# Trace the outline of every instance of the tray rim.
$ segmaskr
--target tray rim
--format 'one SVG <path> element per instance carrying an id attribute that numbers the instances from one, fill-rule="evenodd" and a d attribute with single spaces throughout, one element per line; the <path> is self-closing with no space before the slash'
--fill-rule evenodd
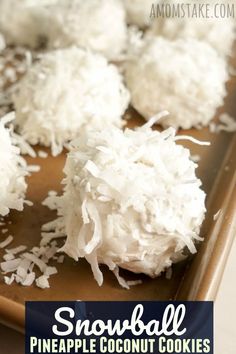
<path id="1" fill-rule="evenodd" d="M 219 288 L 234 239 L 236 238 L 236 168 L 234 168 L 232 173 L 233 175 L 231 181 L 227 186 L 225 196 L 220 208 L 225 211 L 219 215 L 216 221 L 212 223 L 211 227 L 207 236 L 207 245 L 212 237 L 216 241 L 210 245 L 211 250 L 208 262 L 202 265 L 201 276 L 199 277 L 198 273 L 193 271 L 193 267 L 199 260 L 203 259 L 205 251 L 204 247 L 200 247 L 200 248 L 189 268 L 186 272 L 178 289 L 175 300 L 213 301 L 216 299 Z M 224 177 L 225 167 L 227 166 L 233 161 L 236 167 L 236 134 L 234 134 L 218 174 L 208 201 L 208 210 L 214 202 L 214 197 L 217 192 L 218 185 L 224 182 Z M 188 289 L 186 283 L 190 282 L 194 285 Z"/>

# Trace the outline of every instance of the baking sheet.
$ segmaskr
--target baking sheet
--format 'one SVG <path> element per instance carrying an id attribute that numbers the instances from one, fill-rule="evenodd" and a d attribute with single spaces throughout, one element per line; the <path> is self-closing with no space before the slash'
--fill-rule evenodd
<path id="1" fill-rule="evenodd" d="M 122 289 L 119 285 L 114 275 L 103 266 L 104 285 L 99 287 L 93 277 L 90 267 L 85 260 L 81 260 L 77 263 L 66 256 L 63 264 L 56 264 L 58 274 L 50 277 L 51 288 L 43 290 L 34 286 L 24 287 L 15 283 L 8 287 L 0 274 L 0 322 L 22 331 L 24 327 L 24 302 L 28 300 L 164 300 L 209 300 L 214 299 L 216 294 L 236 229 L 236 189 L 235 185 L 236 177 L 236 134 L 222 132 L 218 134 L 211 134 L 207 128 L 201 130 L 180 131 L 180 134 L 189 134 L 198 139 L 212 142 L 210 147 L 196 145 L 189 142 L 183 142 L 184 145 L 190 148 L 192 153 L 201 156 L 197 173 L 203 183 L 203 188 L 207 195 L 207 206 L 208 210 L 201 234 L 206 239 L 200 246 L 198 254 L 190 259 L 173 266 L 173 274 L 171 279 L 167 280 L 165 274 L 155 279 L 133 274 L 127 271 L 122 271 L 121 274 L 128 280 L 142 279 L 143 283 L 128 290 Z M 46 159 L 26 157 L 29 164 L 37 164 L 41 166 L 41 170 L 27 179 L 29 184 L 27 198 L 34 203 L 33 207 L 26 207 L 23 212 L 11 212 L 7 219 L 13 222 L 9 227 L 9 234 L 14 235 L 14 241 L 10 246 L 26 245 L 29 249 L 40 242 L 40 231 L 41 225 L 55 218 L 55 213 L 41 205 L 49 190 L 63 190 L 60 182 L 63 176 L 62 170 L 66 156 L 66 152 L 57 157 L 50 156 Z M 224 106 L 216 113 L 227 112 L 234 116 L 236 112 L 236 80 L 232 79 L 228 85 L 228 95 Z M 132 109 L 128 113 L 132 117 L 127 124 L 131 127 L 143 124 L 144 120 Z M 213 216 L 220 208 L 222 211 L 218 220 L 214 221 Z M 40 150 L 49 151 L 40 146 Z M 1 250 L 0 257 L 5 253 Z"/>

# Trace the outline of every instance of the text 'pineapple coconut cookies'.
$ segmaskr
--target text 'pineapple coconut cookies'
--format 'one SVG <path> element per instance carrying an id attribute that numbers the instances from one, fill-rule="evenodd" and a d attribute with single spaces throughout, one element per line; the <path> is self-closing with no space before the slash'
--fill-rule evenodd
<path id="1" fill-rule="evenodd" d="M 33 48 L 39 47 L 44 43 L 47 36 L 48 28 L 48 19 L 49 13 L 46 6 L 56 2 L 53 0 L 47 0 L 43 1 L 33 0 L 0 0 L 0 30 L 4 34 L 7 44 L 20 45 L 24 45 Z"/>
<path id="2" fill-rule="evenodd" d="M 179 38 L 187 39 L 188 38 L 194 38 L 208 42 L 211 46 L 217 50 L 220 55 L 231 55 L 233 44 L 235 37 L 235 19 L 230 17 L 220 17 L 221 12 L 227 13 L 227 9 L 232 12 L 232 1 L 228 0 L 210 1 L 206 3 L 202 1 L 194 0 L 189 4 L 190 14 L 188 15 L 187 9 L 185 6 L 185 16 L 170 16 L 170 13 L 174 13 L 174 9 L 181 11 L 180 8 L 181 4 L 172 0 L 164 0 L 157 6 L 161 9 L 163 16 L 159 16 L 152 22 L 152 26 L 150 32 L 151 35 L 159 35 L 174 41 Z M 191 12 L 194 8 L 198 9 L 202 5 L 204 9 L 208 8 L 207 17 L 201 17 L 191 16 Z M 222 11 L 220 6 L 224 6 Z M 205 15 L 205 10 L 202 11 Z"/>
<path id="3" fill-rule="evenodd" d="M 58 0 L 57 4 L 51 8 L 52 12 L 49 35 L 49 47 L 56 48 L 62 48 L 74 45 L 80 46 L 84 48 L 88 48 L 94 51 L 101 53 L 109 59 L 117 59 L 126 48 L 127 36 L 127 28 L 125 20 L 125 11 L 121 0 L 92 0 L 88 1 L 80 0 Z"/>
<path id="4" fill-rule="evenodd" d="M 127 15 L 127 20 L 128 24 L 133 25 L 135 25 L 141 28 L 145 28 L 151 24 L 151 12 L 154 1 L 152 0 L 123 0 L 124 5 L 126 9 Z M 155 4 L 159 3 L 159 1 L 155 1 Z"/>
<path id="5" fill-rule="evenodd" d="M 14 119 L 14 114 L 9 114 L 0 119 L 0 216 L 6 216 L 10 211 L 10 209 L 23 210 L 25 193 L 26 191 L 27 185 L 25 181 L 25 176 L 28 175 L 26 162 L 20 155 L 20 150 L 15 144 L 10 129 L 5 125 Z"/>
<path id="6" fill-rule="evenodd" d="M 145 39 L 137 48 L 134 48 L 126 64 L 125 71 L 126 82 L 131 94 L 131 101 L 134 108 L 147 119 L 166 108 L 170 112 L 170 116 L 159 122 L 164 126 L 170 126 L 187 129 L 207 125 L 213 117 L 217 108 L 223 104 L 223 100 L 226 93 L 225 83 L 228 78 L 227 67 L 226 61 L 208 44 L 194 39 L 170 41 L 163 38 L 150 38 Z"/>
<path id="7" fill-rule="evenodd" d="M 123 84 L 123 79 L 118 70 L 114 65 L 108 63 L 103 56 L 82 50 L 83 49 L 73 48 L 58 50 L 42 55 L 40 60 L 34 64 L 28 71 L 19 84 L 18 90 L 14 95 L 13 100 L 16 112 L 16 119 L 15 123 L 19 131 L 28 142 L 32 144 L 41 144 L 47 146 L 51 146 L 53 156 L 61 152 L 65 143 L 77 136 L 78 132 L 91 126 L 103 127 L 109 124 L 114 124 L 118 126 L 122 126 L 122 121 L 121 117 L 129 104 L 130 96 L 128 91 Z"/>
<path id="8" fill-rule="evenodd" d="M 45 230 L 49 231 L 55 228 L 55 235 L 67 234 L 67 238 L 62 250 L 75 259 L 84 258 L 90 263 L 95 278 L 100 286 L 103 282 L 103 276 L 99 268 L 99 264 L 105 264 L 114 272 L 122 286 L 128 287 L 127 283 L 119 275 L 119 267 L 138 273 L 144 273 L 152 277 L 156 277 L 174 263 L 184 259 L 183 250 L 187 247 L 192 254 L 196 252 L 194 241 L 199 239 L 199 232 L 205 213 L 205 194 L 200 188 L 201 182 L 195 175 L 196 164 L 190 160 L 190 151 L 174 141 L 181 138 L 175 136 L 174 127 L 160 133 L 151 129 L 150 122 L 144 126 L 135 130 L 126 129 L 123 131 L 115 127 L 98 131 L 90 131 L 73 142 L 65 166 L 64 193 L 61 197 L 49 196 L 44 203 L 52 209 L 57 209 L 59 218 L 46 226 Z"/>

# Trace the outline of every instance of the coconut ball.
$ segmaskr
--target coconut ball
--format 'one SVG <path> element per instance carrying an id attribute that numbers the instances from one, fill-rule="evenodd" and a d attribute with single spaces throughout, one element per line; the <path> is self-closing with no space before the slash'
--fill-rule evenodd
<path id="1" fill-rule="evenodd" d="M 193 241 L 199 238 L 200 227 L 203 221 L 205 212 L 205 193 L 200 189 L 201 181 L 195 176 L 196 164 L 190 160 L 190 151 L 182 146 L 176 144 L 175 129 L 171 128 L 162 132 L 154 131 L 149 128 L 148 124 L 135 130 L 126 129 L 123 131 L 115 127 L 99 131 L 92 130 L 72 142 L 64 170 L 66 176 L 64 180 L 64 194 L 59 197 L 49 197 L 44 203 L 53 209 L 57 209 L 60 219 L 49 224 L 56 227 L 56 234 L 66 233 L 67 238 L 62 250 L 75 259 L 85 258 L 91 265 L 94 276 L 100 286 L 103 282 L 103 276 L 99 268 L 99 264 L 105 264 L 115 273 L 123 286 L 128 286 L 119 276 L 118 271 L 119 267 L 129 270 L 135 273 L 144 273 L 152 277 L 156 277 L 174 263 L 183 259 L 183 253 L 186 247 L 193 253 L 197 252 Z M 44 230 L 50 230 L 48 224 Z"/>
<path id="2" fill-rule="evenodd" d="M 104 55 L 109 59 L 116 59 L 126 49 L 127 33 L 127 29 L 125 21 L 125 11 L 122 2 L 119 0 L 92 0 L 88 1 L 80 0 L 59 0 L 56 6 L 52 7 L 52 15 L 49 36 L 49 47 L 58 48 L 68 47 L 72 45 L 75 45 L 91 49 Z"/>
<path id="3" fill-rule="evenodd" d="M 76 136 L 79 131 L 91 126 L 98 126 L 102 127 L 108 124 L 122 125 L 122 121 L 121 117 L 128 105 L 130 96 L 128 91 L 123 84 L 123 79 L 116 66 L 109 64 L 103 56 L 96 54 L 75 47 L 66 49 L 58 50 L 42 55 L 40 60 L 31 66 L 19 84 L 18 90 L 14 95 L 13 100 L 16 111 L 16 119 L 15 123 L 19 131 L 28 142 L 32 144 L 41 144 L 47 146 L 51 146 L 53 155 L 60 153 L 64 144 Z"/>
<path id="4" fill-rule="evenodd" d="M 171 40 L 174 40 L 178 38 L 194 38 L 200 40 L 206 41 L 222 55 L 227 55 L 231 54 L 234 40 L 235 38 L 235 21 L 231 18 L 220 18 L 215 16 L 215 4 L 208 3 L 210 12 L 208 16 L 210 18 L 194 17 L 188 17 L 187 15 L 183 17 L 158 17 L 152 24 L 150 32 L 153 35 L 158 35 L 163 36 Z M 171 7 L 177 2 L 170 1 L 166 2 L 167 6 L 169 2 Z M 194 3 L 199 6 L 200 2 L 195 0 Z M 217 2 L 218 7 L 218 11 L 221 0 Z M 228 0 L 225 5 L 225 6 L 229 5 Z"/>
<path id="5" fill-rule="evenodd" d="M 15 209 L 20 211 L 23 209 L 24 201 L 25 194 L 27 186 L 25 181 L 25 177 L 27 174 L 27 168 L 26 163 L 20 155 L 20 149 L 14 144 L 12 134 L 10 129 L 6 127 L 6 124 L 10 122 L 15 116 L 11 114 L 8 114 L 0 119 L 0 187 L 0 216 L 6 216 L 10 211 L 10 209 Z"/>
<path id="6" fill-rule="evenodd" d="M 123 0 L 124 5 L 126 9 L 127 15 L 127 20 L 128 24 L 135 25 L 141 28 L 143 28 L 149 26 L 151 22 L 151 12 L 154 1 L 152 0 Z"/>
<path id="7" fill-rule="evenodd" d="M 126 82 L 131 94 L 131 101 L 135 109 L 148 120 L 151 117 L 166 108 L 170 113 L 169 117 L 160 122 L 164 126 L 172 126 L 178 128 L 188 129 L 192 127 L 204 126 L 208 124 L 213 117 L 217 108 L 223 104 L 223 100 L 226 93 L 225 83 L 228 78 L 227 67 L 225 60 L 207 43 L 192 39 L 171 41 L 161 37 L 155 38 L 150 37 L 143 41 L 139 47 L 135 49 L 126 65 Z"/>
<path id="8" fill-rule="evenodd" d="M 40 1 L 40 5 L 38 0 L 0 0 L 0 29 L 4 35 L 6 40 L 8 44 L 28 46 L 32 48 L 36 48 L 40 46 L 45 42 L 47 35 L 48 17 L 49 15 L 46 4 L 47 5 L 55 2 L 55 0 L 50 0 Z"/>

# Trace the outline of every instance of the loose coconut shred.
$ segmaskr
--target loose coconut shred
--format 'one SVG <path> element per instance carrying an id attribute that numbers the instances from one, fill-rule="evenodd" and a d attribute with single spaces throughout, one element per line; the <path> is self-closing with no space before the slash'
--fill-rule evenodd
<path id="1" fill-rule="evenodd" d="M 190 159 L 190 151 L 182 146 L 176 144 L 176 140 L 184 139 L 187 137 L 175 136 L 175 130 L 170 128 L 162 132 L 154 131 L 150 127 L 167 113 L 163 113 L 152 119 L 144 126 L 135 130 L 126 129 L 123 131 L 115 127 L 98 131 L 90 131 L 71 143 L 71 150 L 68 155 L 64 171 L 66 176 L 63 182 L 65 186 L 63 195 L 59 197 L 54 195 L 49 196 L 44 202 L 49 208 L 57 210 L 59 218 L 43 227 L 45 233 L 43 239 L 45 244 L 56 237 L 67 236 L 65 244 L 61 249 L 74 259 L 85 258 L 90 264 L 95 278 L 101 287 L 103 280 L 103 276 L 98 264 L 105 264 L 116 276 L 120 284 L 125 288 L 129 288 L 129 284 L 119 276 L 119 267 L 130 270 L 135 273 L 144 273 L 154 278 L 170 267 L 174 263 L 182 260 L 186 256 L 184 251 L 186 247 L 192 253 L 196 253 L 195 240 L 203 240 L 199 236 L 200 227 L 205 216 L 205 194 L 200 188 L 201 182 L 195 175 L 196 164 Z"/>
<path id="2" fill-rule="evenodd" d="M 27 186 L 25 181 L 25 177 L 28 173 L 28 169 L 27 165 L 25 161 L 20 155 L 20 149 L 16 145 L 16 141 L 13 136 L 14 134 L 11 129 L 7 128 L 6 124 L 10 123 L 14 118 L 14 114 L 9 114 L 0 119 L 0 188 L 0 215 L 5 216 L 9 213 L 10 209 L 23 210 L 23 208 L 25 201 L 24 199 Z"/>
<path id="3" fill-rule="evenodd" d="M 219 120 L 218 123 L 212 122 L 209 127 L 210 128 L 210 132 L 214 133 L 218 133 L 222 131 L 228 132 L 231 133 L 236 132 L 236 120 L 228 114 L 226 113 L 224 113 L 219 116 Z"/>
<path id="4" fill-rule="evenodd" d="M 35 170 L 35 166 L 27 166 L 26 162 L 20 155 L 20 147 L 23 139 L 13 132 L 12 122 L 15 116 L 14 113 L 10 113 L 0 119 L 0 179 L 0 216 L 6 216 L 10 211 L 10 209 L 15 209 L 19 211 L 23 210 L 24 204 L 32 205 L 32 203 L 24 199 L 27 186 L 25 178 L 31 171 Z M 26 250 L 26 246 L 20 246 L 10 249 L 6 249 L 14 240 L 13 235 L 9 235 L 4 239 L 0 241 L 0 249 L 4 249 L 6 253 L 3 257 L 4 261 L 0 264 L 2 272 L 5 273 L 4 279 L 6 284 L 10 285 L 14 281 L 25 286 L 31 285 L 35 279 L 35 273 L 31 271 L 35 265 L 41 266 L 40 270 L 44 272 L 47 277 L 53 274 L 51 269 L 46 264 L 53 255 L 53 249 L 57 250 L 56 246 L 51 243 L 51 246 L 43 247 L 43 249 L 38 248 L 33 249 L 30 257 L 28 253 L 22 253 Z M 4 218 L 1 218 L 0 226 L 7 226 Z M 35 255 L 37 250 L 41 251 L 42 261 L 38 260 L 39 254 Z M 8 233 L 8 228 L 3 228 L 1 231 L 4 235 Z M 24 147 L 31 151 L 29 146 L 24 141 Z M 43 287 L 43 283 L 39 281 L 39 285 Z M 13 273 L 10 277 L 5 274 Z M 8 224 L 12 223 L 8 220 Z"/>
<path id="5" fill-rule="evenodd" d="M 56 256 L 56 252 L 58 251 L 57 242 L 53 241 L 46 246 L 41 245 L 37 247 L 33 247 L 30 251 L 24 252 L 27 248 L 24 246 L 20 246 L 16 248 L 12 249 L 6 249 L 6 253 L 3 257 L 4 261 L 0 265 L 2 271 L 4 275 L 4 280 L 6 284 L 10 285 L 14 282 L 19 283 L 24 286 L 31 286 L 35 281 L 35 285 L 43 289 L 49 288 L 49 277 L 57 273 L 56 267 L 47 264 L 52 260 L 57 260 L 59 257 Z M 41 275 L 37 276 L 38 272 Z"/>

